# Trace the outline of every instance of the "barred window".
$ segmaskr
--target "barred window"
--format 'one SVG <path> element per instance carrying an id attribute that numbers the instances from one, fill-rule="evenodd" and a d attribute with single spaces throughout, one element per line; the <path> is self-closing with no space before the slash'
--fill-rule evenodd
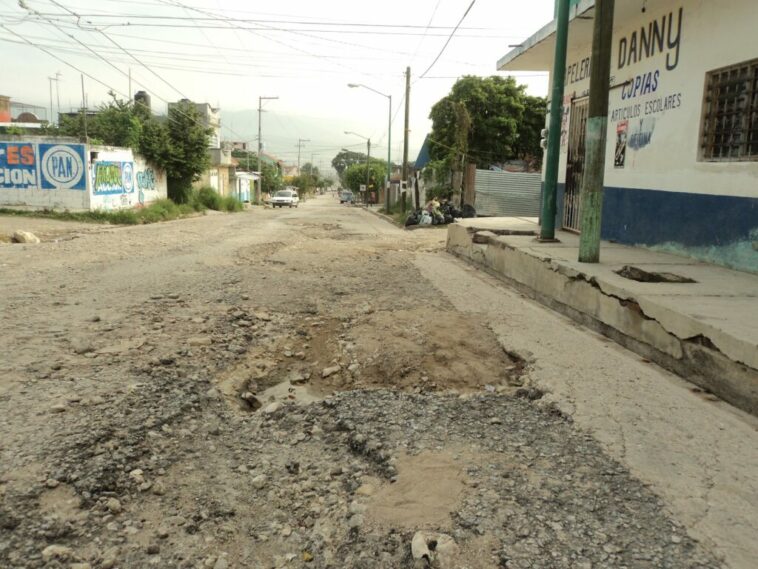
<path id="1" fill-rule="evenodd" d="M 701 159 L 708 161 L 758 161 L 758 58 L 751 61 L 709 72 L 706 76 L 706 87 L 702 128 L 701 149 Z"/>

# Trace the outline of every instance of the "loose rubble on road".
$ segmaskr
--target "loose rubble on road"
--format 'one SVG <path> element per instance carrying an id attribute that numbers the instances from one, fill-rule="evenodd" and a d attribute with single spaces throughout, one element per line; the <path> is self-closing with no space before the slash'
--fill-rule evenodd
<path id="1" fill-rule="evenodd" d="M 91 235 L 46 250 L 38 248 L 21 264 L 2 248 L 5 283 L 13 292 L 4 300 L 12 348 L 1 370 L 6 377 L 0 391 L 0 567 L 27 568 L 457 568 L 479 568 L 720 567 L 720 562 L 690 537 L 657 496 L 529 384 L 530 357 L 505 351 L 491 330 L 454 310 L 430 290 L 413 265 L 414 251 L 431 244 L 398 231 L 389 236 L 361 234 L 345 221 L 323 223 L 302 207 L 295 213 L 275 212 L 284 225 L 220 244 L 208 238 L 229 231 L 221 216 Z M 157 245 L 141 259 L 133 247 L 147 238 Z M 107 256 L 91 252 L 94 247 L 112 251 L 118 244 L 118 253 Z M 23 283 L 37 294 L 30 299 L 18 286 Z M 339 215 L 362 215 L 343 208 Z"/>

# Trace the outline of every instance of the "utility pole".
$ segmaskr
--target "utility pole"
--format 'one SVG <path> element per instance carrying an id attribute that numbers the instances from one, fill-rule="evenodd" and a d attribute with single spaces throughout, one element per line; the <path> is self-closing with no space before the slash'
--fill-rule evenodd
<path id="1" fill-rule="evenodd" d="M 369 137 L 367 140 L 367 147 L 366 170 L 366 187 L 364 199 L 364 206 L 368 208 L 369 202 L 369 193 L 370 171 L 369 167 L 370 161 L 370 156 L 371 142 Z M 388 187 L 386 191 L 388 192 Z"/>
<path id="2" fill-rule="evenodd" d="M 84 76 L 82 73 L 81 77 L 82 99 L 82 106 L 83 124 L 85 137 L 85 141 L 88 141 L 87 126 L 87 120 L 86 97 L 84 83 Z"/>
<path id="3" fill-rule="evenodd" d="M 56 91 L 56 99 L 57 109 L 58 115 L 60 112 L 60 106 L 59 85 L 60 78 L 62 75 L 59 71 L 55 73 Z"/>
<path id="4" fill-rule="evenodd" d="M 305 146 L 304 142 L 310 142 L 310 139 L 302 139 L 298 138 L 298 144 L 296 145 L 298 149 L 298 156 L 297 163 L 298 175 L 300 175 L 301 161 L 301 150 L 303 146 Z"/>
<path id="5" fill-rule="evenodd" d="M 48 77 L 49 81 L 49 93 L 50 109 L 50 113 L 49 124 L 52 125 L 53 123 L 53 107 L 52 86 L 52 82 L 53 78 L 52 77 Z"/>
<path id="6" fill-rule="evenodd" d="M 130 103 L 133 99 L 132 88 L 132 84 L 131 67 L 129 67 L 128 70 L 128 85 L 129 91 L 128 89 L 129 98 Z"/>
<path id="7" fill-rule="evenodd" d="M 261 114 L 262 112 L 262 100 L 275 100 L 279 98 L 278 96 L 259 96 L 258 117 L 258 141 L 257 164 L 257 170 L 260 174 L 261 170 L 261 163 L 262 141 Z"/>
<path id="8" fill-rule="evenodd" d="M 557 184 L 560 155 L 560 137 L 566 69 L 566 56 L 569 16 L 569 0 L 557 0 L 557 24 L 554 62 L 552 76 L 552 87 L 549 114 L 548 134 L 544 191 L 542 199 L 540 241 L 555 241 L 556 200 Z"/>
<path id="9" fill-rule="evenodd" d="M 409 109 L 410 87 L 410 67 L 406 67 L 405 107 L 404 126 L 403 160 L 402 169 L 402 178 L 407 184 L 408 176 L 408 154 L 409 132 Z"/>
<path id="10" fill-rule="evenodd" d="M 595 263 L 599 262 L 603 192 L 607 135 L 607 119 L 609 103 L 610 64 L 611 58 L 615 0 L 596 0 L 595 8 L 590 76 L 590 89 L 585 148 L 585 169 L 581 191 L 581 208 L 582 230 L 580 235 L 579 262 Z"/>

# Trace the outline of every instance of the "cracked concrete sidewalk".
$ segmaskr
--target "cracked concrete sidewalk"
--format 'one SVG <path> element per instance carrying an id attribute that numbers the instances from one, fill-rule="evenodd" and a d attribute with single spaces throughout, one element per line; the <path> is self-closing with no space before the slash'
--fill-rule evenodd
<path id="1" fill-rule="evenodd" d="M 540 228 L 532 218 L 475 218 L 449 226 L 447 246 L 449 251 L 487 268 L 544 304 L 605 335 L 748 412 L 758 415 L 758 326 L 758 276 L 669 254 L 604 242 L 601 247 L 601 263 L 591 264 L 577 262 L 579 236 L 566 232 L 558 232 L 559 243 L 540 243 L 534 239 Z M 674 274 L 695 281 L 686 283 L 634 281 L 617 273 L 627 265 L 647 272 Z"/>
<path id="2" fill-rule="evenodd" d="M 503 348 L 524 357 L 528 363 L 526 372 L 532 384 L 546 391 L 545 403 L 554 402 L 572 417 L 576 425 L 592 434 L 614 456 L 664 499 L 669 509 L 686 526 L 691 536 L 703 542 L 724 560 L 725 566 L 734 569 L 752 569 L 758 556 L 758 430 L 758 419 L 700 390 L 644 358 L 631 357 L 629 352 L 601 334 L 574 333 L 581 325 L 530 300 L 490 274 L 462 261 L 451 263 L 445 254 L 420 254 L 416 264 L 424 276 L 461 311 L 487 324 L 496 334 Z"/>

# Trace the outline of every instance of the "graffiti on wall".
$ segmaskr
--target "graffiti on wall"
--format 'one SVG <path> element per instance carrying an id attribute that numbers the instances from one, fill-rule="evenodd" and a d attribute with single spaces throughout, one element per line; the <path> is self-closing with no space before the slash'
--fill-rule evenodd
<path id="1" fill-rule="evenodd" d="M 154 191 L 156 190 L 156 178 L 153 168 L 147 167 L 143 170 L 137 171 L 135 175 L 138 192 L 138 201 L 140 205 L 144 205 L 146 201 L 145 192 Z"/>
<path id="2" fill-rule="evenodd" d="M 49 190 L 63 189 L 76 190 L 86 190 L 85 163 L 85 146 L 80 144 L 57 144 L 14 142 L 0 142 L 0 189 L 32 190 L 36 189 Z"/>
<path id="3" fill-rule="evenodd" d="M 133 162 L 122 162 L 102 161 L 96 162 L 93 166 L 93 176 L 92 189 L 94 195 L 105 195 L 130 193 L 134 191 L 134 185 Z"/>
<path id="4" fill-rule="evenodd" d="M 156 183 L 155 174 L 153 169 L 148 167 L 144 170 L 136 172 L 136 176 L 137 186 L 139 190 L 147 191 L 152 191 L 156 189 Z"/>

